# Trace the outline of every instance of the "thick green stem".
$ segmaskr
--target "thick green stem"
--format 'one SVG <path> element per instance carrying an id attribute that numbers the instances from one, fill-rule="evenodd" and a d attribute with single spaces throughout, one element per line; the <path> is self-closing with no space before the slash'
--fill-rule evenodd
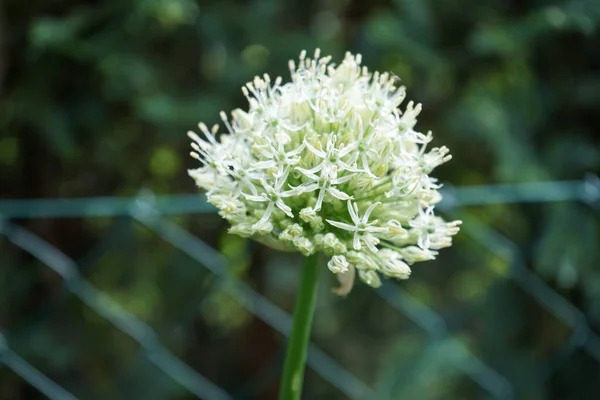
<path id="1" fill-rule="evenodd" d="M 318 256 L 315 254 L 306 258 L 302 266 L 301 279 L 293 317 L 292 331 L 289 337 L 284 368 L 283 375 L 280 387 L 280 400 L 299 400 L 301 396 L 306 358 L 316 300 L 316 291 L 318 279 Z"/>

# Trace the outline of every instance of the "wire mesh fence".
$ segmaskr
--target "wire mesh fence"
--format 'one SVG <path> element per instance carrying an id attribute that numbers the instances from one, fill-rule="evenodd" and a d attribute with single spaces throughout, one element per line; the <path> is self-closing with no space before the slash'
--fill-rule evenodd
<path id="1" fill-rule="evenodd" d="M 288 335 L 292 318 L 287 312 L 239 278 L 228 273 L 228 261 L 223 255 L 186 229 L 165 217 L 169 215 L 202 214 L 214 213 L 214 209 L 197 195 L 159 196 L 144 192 L 134 198 L 113 198 L 18 200 L 0 200 L 0 233 L 16 247 L 29 254 L 59 275 L 65 290 L 138 344 L 142 357 L 197 398 L 210 400 L 252 398 L 252 392 L 278 378 L 281 357 L 277 357 L 246 384 L 240 393 L 229 392 L 196 371 L 161 343 L 161 333 L 129 312 L 116 301 L 83 277 L 75 260 L 14 220 L 47 218 L 120 216 L 130 218 L 193 260 L 216 277 L 213 283 L 234 298 L 249 312 L 280 334 Z M 571 329 L 570 337 L 543 368 L 546 380 L 577 350 L 581 349 L 600 364 L 600 338 L 589 325 L 583 312 L 564 298 L 526 265 L 519 245 L 467 210 L 469 206 L 494 204 L 552 202 L 582 202 L 598 212 L 600 204 L 600 180 L 592 176 L 580 181 L 546 182 L 456 188 L 446 187 L 440 209 L 447 213 L 458 214 L 464 222 L 462 232 L 491 253 L 508 259 L 511 279 L 542 307 Z M 510 399 L 520 397 L 512 381 L 455 337 L 456 328 L 450 329 L 444 317 L 394 283 L 387 282 L 375 292 L 385 302 L 424 331 L 429 341 L 423 351 L 442 343 L 450 343 L 452 347 L 452 365 L 476 384 L 492 399 Z M 310 344 L 308 364 L 315 373 L 339 391 L 340 395 L 352 399 L 377 399 L 376 390 L 316 344 Z M 48 398 L 55 399 L 76 399 L 73 394 L 39 370 L 14 351 L 0 328 L 0 364 L 11 370 Z"/>

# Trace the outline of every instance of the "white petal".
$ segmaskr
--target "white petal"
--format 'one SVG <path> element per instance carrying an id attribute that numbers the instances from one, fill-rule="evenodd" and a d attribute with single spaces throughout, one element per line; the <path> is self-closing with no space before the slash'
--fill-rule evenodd
<path id="1" fill-rule="evenodd" d="M 309 178 L 314 180 L 318 180 L 320 178 L 314 173 L 321 171 L 325 163 L 321 163 L 315 167 L 311 169 L 305 169 L 298 167 L 296 167 L 296 169 Z"/>
<path id="2" fill-rule="evenodd" d="M 257 202 L 265 202 L 269 201 L 266 197 L 262 196 L 249 195 L 245 193 L 242 193 L 242 194 L 246 199 Z"/>
<path id="3" fill-rule="evenodd" d="M 354 177 L 356 175 L 354 174 L 349 174 L 342 177 L 338 178 L 337 178 L 331 181 L 333 183 L 331 184 L 336 184 L 336 185 L 344 183 L 348 181 Z"/>
<path id="4" fill-rule="evenodd" d="M 381 202 L 376 202 L 372 204 L 368 207 L 368 208 L 363 216 L 361 223 L 367 223 L 370 216 L 372 212 L 377 206 L 381 204 Z"/>
<path id="5" fill-rule="evenodd" d="M 282 210 L 285 214 L 291 218 L 294 218 L 292 211 L 293 210 L 282 201 L 284 200 L 278 199 L 275 204 L 276 204 L 278 208 Z"/>
<path id="6" fill-rule="evenodd" d="M 356 250 L 361 250 L 362 247 L 360 241 L 360 234 L 357 232 L 354 233 L 353 242 L 353 248 Z"/>
<path id="7" fill-rule="evenodd" d="M 357 206 L 355 202 L 354 205 L 351 200 L 348 200 L 347 205 L 348 210 L 351 218 L 354 224 L 358 225 L 361 222 L 359 217 L 358 216 L 356 211 L 355 210 Z"/>
<path id="8" fill-rule="evenodd" d="M 328 155 L 323 151 L 318 149 L 313 146 L 312 146 L 305 138 L 304 143 L 309 150 L 310 151 L 314 154 L 321 158 L 324 158 Z"/>
<path id="9" fill-rule="evenodd" d="M 347 200 L 351 198 L 348 194 L 333 187 L 329 187 L 328 190 L 331 195 L 340 200 Z"/>
<path id="10" fill-rule="evenodd" d="M 333 226 L 341 229 L 353 232 L 357 230 L 356 226 L 351 225 L 346 223 L 335 221 L 329 220 L 327 219 L 326 221 Z"/>
<path id="11" fill-rule="evenodd" d="M 289 157 L 297 156 L 297 155 L 301 154 L 305 147 L 305 146 L 304 142 L 301 146 L 296 149 L 287 153 L 286 155 Z"/>
<path id="12" fill-rule="evenodd" d="M 324 197 L 326 190 L 325 188 L 321 188 L 318 195 L 317 201 L 314 208 L 315 211 L 319 211 L 321 208 Z"/>

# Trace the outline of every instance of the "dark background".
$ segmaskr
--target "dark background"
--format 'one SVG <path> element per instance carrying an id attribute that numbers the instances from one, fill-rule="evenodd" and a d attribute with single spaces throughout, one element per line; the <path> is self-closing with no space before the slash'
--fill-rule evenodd
<path id="1" fill-rule="evenodd" d="M 424 104 L 417 129 L 434 131 L 434 146 L 447 145 L 455 158 L 435 173 L 458 190 L 462 186 L 580 179 L 599 172 L 600 82 L 600 4 L 597 0 L 367 1 L 342 0 L 304 1 L 263 0 L 251 1 L 137 0 L 76 1 L 62 0 L 0 0 L 0 198 L 11 199 L 135 196 L 144 188 L 160 195 L 195 193 L 195 186 L 185 171 L 197 165 L 188 155 L 189 141 L 184 133 L 200 122 L 217 123 L 219 111 L 245 106 L 240 87 L 259 73 L 287 76 L 287 60 L 318 46 L 339 61 L 346 50 L 360 52 L 367 67 L 396 73 L 408 88 L 408 98 Z M 466 221 L 452 248 L 442 252 L 436 261 L 416 265 L 410 280 L 399 283 L 401 292 L 443 317 L 447 330 L 436 324 L 428 334 L 405 312 L 399 312 L 360 282 L 345 300 L 329 293 L 334 279 L 324 270 L 313 341 L 342 366 L 375 389 L 377 399 L 474 399 L 499 397 L 525 399 L 600 399 L 600 349 L 592 350 L 600 330 L 599 210 L 577 202 L 547 202 L 541 188 L 536 203 L 475 206 L 454 210 L 449 216 Z M 69 218 L 15 218 L 10 223 L 36 233 L 77 262 L 80 275 L 158 333 L 162 345 L 236 399 L 275 399 L 284 337 L 245 309 L 210 272 L 152 231 L 128 217 L 82 217 Z M 192 399 L 193 395 L 149 362 L 138 344 L 76 298 L 60 276 L 10 241 L 0 235 L 0 329 L 13 351 L 80 399 Z M 226 255 L 229 272 L 284 309 L 292 310 L 299 259 L 226 234 L 226 226 L 216 214 L 185 214 L 169 218 Z M 0 351 L 0 400 L 45 398 L 11 368 L 3 367 Z M 346 399 L 319 373 L 308 370 L 305 394 L 307 399 Z M 499 393 L 481 387 L 469 377 L 482 371 L 473 356 L 506 381 Z"/>

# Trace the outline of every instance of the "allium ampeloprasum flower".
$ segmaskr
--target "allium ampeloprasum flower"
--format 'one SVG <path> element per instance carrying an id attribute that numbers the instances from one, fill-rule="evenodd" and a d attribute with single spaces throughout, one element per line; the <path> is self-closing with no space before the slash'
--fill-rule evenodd
<path id="1" fill-rule="evenodd" d="M 206 191 L 208 201 L 220 209 L 220 215 L 231 223 L 230 232 L 255 239 L 277 249 L 296 250 L 306 255 L 321 251 L 330 257 L 328 268 L 337 275 L 341 285 L 335 292 L 343 295 L 350 291 L 356 274 L 369 285 L 377 288 L 381 283 L 379 274 L 400 279 L 408 279 L 413 263 L 434 259 L 438 249 L 451 246 L 451 239 L 459 230 L 460 221 L 447 222 L 433 213 L 434 205 L 441 200 L 438 181 L 429 175 L 433 169 L 451 159 L 446 147 L 427 148 L 433 136 L 416 131 L 414 126 L 422 105 L 409 102 L 402 112 L 399 107 L 405 98 L 405 88 L 396 86 L 399 79 L 388 73 L 370 72 L 361 63 L 361 56 L 347 53 L 340 65 L 330 63 L 331 57 L 320 57 L 318 49 L 311 59 L 302 51 L 297 65 L 290 60 L 291 82 L 283 84 L 280 76 L 273 81 L 267 74 L 246 84 L 242 90 L 249 103 L 249 111 L 233 110 L 230 120 L 223 111 L 220 116 L 228 132 L 219 135 L 217 125 L 209 130 L 203 123 L 199 124 L 203 137 L 189 131 L 193 149 L 192 156 L 204 163 L 200 168 L 188 171 L 198 186 Z"/>

